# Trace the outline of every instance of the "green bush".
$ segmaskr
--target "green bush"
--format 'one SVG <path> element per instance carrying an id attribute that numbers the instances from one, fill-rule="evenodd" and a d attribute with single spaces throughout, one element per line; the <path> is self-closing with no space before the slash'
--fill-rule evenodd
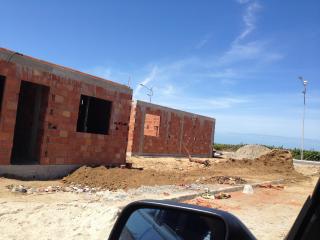
<path id="1" fill-rule="evenodd" d="M 305 150 L 304 153 L 304 160 L 315 161 L 320 161 L 320 152 L 318 151 L 309 150 Z M 294 148 L 296 149 L 292 149 L 291 152 L 293 156 L 294 159 L 301 159 L 301 153 L 300 149 Z"/>
<path id="2" fill-rule="evenodd" d="M 241 147 L 245 145 L 246 144 L 220 144 L 218 143 L 213 145 L 214 149 L 216 149 L 218 151 L 234 151 L 238 150 Z"/>

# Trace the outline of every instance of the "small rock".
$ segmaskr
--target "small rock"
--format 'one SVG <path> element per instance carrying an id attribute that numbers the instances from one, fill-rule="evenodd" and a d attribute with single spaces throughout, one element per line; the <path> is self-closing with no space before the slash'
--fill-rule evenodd
<path id="1" fill-rule="evenodd" d="M 227 193 L 220 192 L 220 193 L 214 195 L 215 199 L 226 199 L 231 198 L 231 195 Z"/>
<path id="2" fill-rule="evenodd" d="M 80 188 L 76 190 L 77 193 L 81 193 L 85 191 L 84 190 Z"/>
<path id="3" fill-rule="evenodd" d="M 243 193 L 248 194 L 253 194 L 254 190 L 253 192 L 253 187 L 251 185 L 247 184 L 245 186 L 244 184 Z"/>
<path id="4" fill-rule="evenodd" d="M 215 199 L 215 196 L 211 194 L 209 194 L 208 192 L 201 195 L 201 197 L 205 199 L 211 199 L 211 200 Z"/>
<path id="5" fill-rule="evenodd" d="M 63 191 L 68 192 L 72 192 L 73 189 L 70 187 L 65 187 L 63 190 Z"/>
<path id="6" fill-rule="evenodd" d="M 24 185 L 19 185 L 18 188 L 15 189 L 16 192 L 27 193 L 27 191 L 26 187 L 22 186 Z"/>

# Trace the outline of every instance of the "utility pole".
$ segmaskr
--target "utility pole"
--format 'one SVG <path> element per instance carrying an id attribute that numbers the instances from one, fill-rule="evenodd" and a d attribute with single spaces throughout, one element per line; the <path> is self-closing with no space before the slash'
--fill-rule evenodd
<path id="1" fill-rule="evenodd" d="M 139 84 L 147 89 L 149 91 L 150 92 L 146 94 L 149 96 L 149 101 L 151 104 L 151 99 L 153 95 L 153 91 L 152 87 L 150 88 L 145 85 L 141 83 Z"/>
<path id="2" fill-rule="evenodd" d="M 306 102 L 306 93 L 308 81 L 303 79 L 304 78 L 300 76 L 299 78 L 301 81 L 303 85 L 304 89 L 302 92 L 304 96 L 303 99 L 303 111 L 302 124 L 302 128 L 301 145 L 301 160 L 305 159 L 304 158 L 304 126 L 305 118 Z"/>
<path id="3" fill-rule="evenodd" d="M 129 75 L 128 80 L 128 86 L 130 89 L 131 79 L 131 75 Z"/>

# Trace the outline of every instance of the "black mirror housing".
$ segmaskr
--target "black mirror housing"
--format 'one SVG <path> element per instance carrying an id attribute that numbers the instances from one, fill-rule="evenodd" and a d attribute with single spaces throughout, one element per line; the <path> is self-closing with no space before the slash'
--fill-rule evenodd
<path id="1" fill-rule="evenodd" d="M 119 239 L 125 227 L 131 216 L 135 213 L 140 210 L 147 209 L 153 209 L 170 212 L 168 211 L 175 212 L 177 214 L 184 214 L 185 216 L 189 216 L 198 217 L 202 219 L 210 219 L 206 221 L 209 221 L 217 227 L 215 233 L 216 235 L 214 239 L 235 239 L 239 240 L 244 239 L 256 239 L 253 235 L 241 221 L 233 215 L 229 213 L 219 210 L 215 209 L 211 209 L 199 206 L 168 201 L 148 200 L 142 201 L 137 201 L 130 204 L 125 207 L 116 222 L 109 236 L 109 240 Z M 193 218 L 191 221 L 195 221 Z"/>

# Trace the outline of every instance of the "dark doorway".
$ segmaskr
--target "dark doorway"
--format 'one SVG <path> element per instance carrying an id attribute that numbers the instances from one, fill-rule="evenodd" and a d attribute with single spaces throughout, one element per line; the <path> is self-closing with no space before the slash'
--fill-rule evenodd
<path id="1" fill-rule="evenodd" d="M 5 77 L 0 75 L 0 117 L 1 115 L 1 111 L 3 99 L 4 90 L 5 82 Z"/>
<path id="2" fill-rule="evenodd" d="M 24 81 L 22 81 L 20 89 L 18 105 L 14 135 L 13 148 L 12 147 L 11 162 L 13 164 L 38 164 L 40 159 L 40 145 L 42 141 L 43 132 L 44 126 L 44 119 L 48 101 L 49 87 Z"/>

